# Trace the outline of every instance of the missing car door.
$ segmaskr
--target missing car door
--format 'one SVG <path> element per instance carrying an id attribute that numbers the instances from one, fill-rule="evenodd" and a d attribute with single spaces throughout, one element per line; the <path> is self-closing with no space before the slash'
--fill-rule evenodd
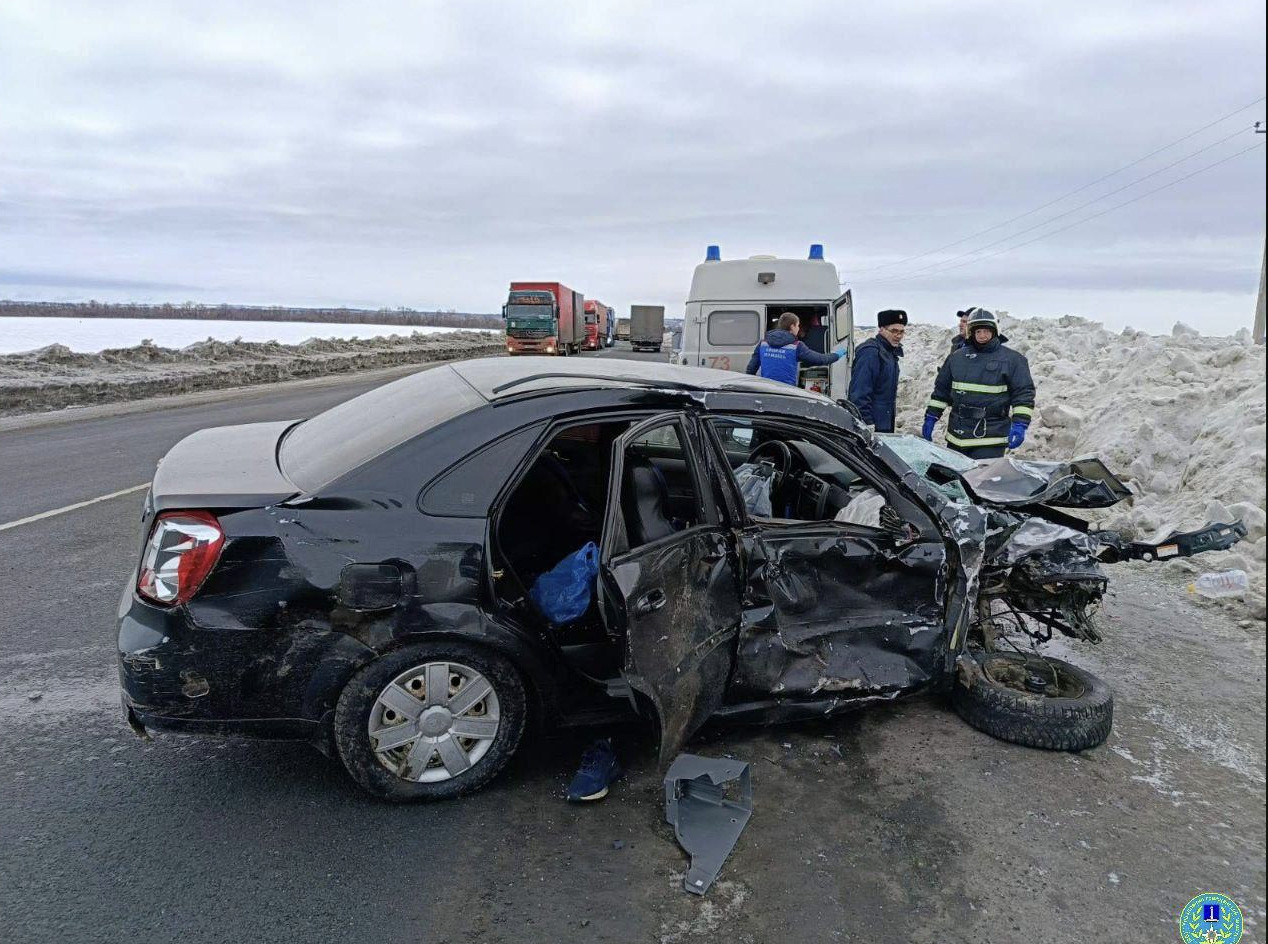
<path id="1" fill-rule="evenodd" d="M 928 512 L 902 495 L 899 489 L 863 456 L 851 456 L 848 446 L 813 428 L 744 418 L 711 419 L 717 459 L 730 471 L 738 505 L 742 499 L 735 472 L 758 463 L 772 466 L 772 515 L 760 516 L 748 505 L 742 539 L 746 581 L 744 609 L 733 687 L 736 698 L 820 698 L 887 697 L 917 688 L 939 675 L 945 663 L 947 633 L 942 588 L 946 551 L 941 532 Z"/>

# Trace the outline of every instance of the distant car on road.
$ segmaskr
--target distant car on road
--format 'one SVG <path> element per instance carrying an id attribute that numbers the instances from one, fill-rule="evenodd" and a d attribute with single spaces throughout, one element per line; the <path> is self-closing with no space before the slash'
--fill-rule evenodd
<path id="1" fill-rule="evenodd" d="M 1061 633 L 1096 640 L 1092 611 L 1106 589 L 1102 561 L 1178 556 L 1233 544 L 1245 529 L 1225 524 L 1149 546 L 1087 528 L 1058 507 L 1104 507 L 1126 494 L 1100 462 L 976 464 L 912 437 L 875 437 L 847 408 L 815 393 L 745 375 L 665 364 L 522 357 L 468 361 L 425 370 L 303 420 L 204 429 L 177 443 L 159 463 L 145 505 L 137 566 L 124 591 L 118 614 L 118 651 L 125 713 L 133 728 L 307 739 L 337 755 L 361 787 L 390 801 L 455 797 L 481 787 L 505 767 L 534 719 L 545 724 L 610 722 L 638 710 L 659 724 L 662 760 L 669 760 L 708 718 L 778 722 L 825 715 L 928 691 L 948 690 L 964 718 L 1000 738 L 1043 747 L 1075 750 L 1099 744 L 1109 733 L 1113 704 L 1106 684 L 1081 669 L 1017 645 Z M 597 545 L 598 574 L 582 617 L 553 626 L 531 592 L 545 572 L 590 543 Z"/>

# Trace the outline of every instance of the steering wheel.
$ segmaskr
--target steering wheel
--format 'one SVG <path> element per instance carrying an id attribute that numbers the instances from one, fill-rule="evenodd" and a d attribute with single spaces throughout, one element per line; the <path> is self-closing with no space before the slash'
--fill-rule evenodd
<path id="1" fill-rule="evenodd" d="M 782 493 L 793 466 L 793 458 L 791 450 L 787 444 L 780 440 L 769 440 L 753 449 L 748 455 L 747 462 L 754 464 L 760 461 L 763 453 L 768 452 L 775 452 L 777 458 L 773 461 L 776 467 L 776 472 L 772 482 L 771 493 L 773 497 Z"/>

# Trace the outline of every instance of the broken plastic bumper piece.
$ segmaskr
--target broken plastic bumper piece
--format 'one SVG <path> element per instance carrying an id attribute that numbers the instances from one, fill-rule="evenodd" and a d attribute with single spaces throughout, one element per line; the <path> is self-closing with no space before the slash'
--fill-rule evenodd
<path id="1" fill-rule="evenodd" d="M 675 759 L 664 778 L 666 819 L 674 828 L 678 843 L 692 858 L 684 880 L 685 890 L 701 896 L 712 885 L 752 814 L 752 788 L 749 764 L 742 761 L 682 754 Z M 738 799 L 728 799 L 726 786 L 738 782 Z"/>
<path id="2" fill-rule="evenodd" d="M 1110 563 L 1131 560 L 1151 561 L 1192 556 L 1200 552 L 1228 550 L 1248 534 L 1248 530 L 1240 520 L 1232 523 L 1212 523 L 1203 528 L 1189 532 L 1174 532 L 1158 543 L 1107 540 L 1107 535 L 1104 531 L 1096 535 L 1107 548 L 1101 552 L 1101 560 Z"/>

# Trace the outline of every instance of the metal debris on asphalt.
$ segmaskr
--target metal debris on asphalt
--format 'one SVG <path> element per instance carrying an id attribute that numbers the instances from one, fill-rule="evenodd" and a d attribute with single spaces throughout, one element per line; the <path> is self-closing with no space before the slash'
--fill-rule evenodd
<path id="1" fill-rule="evenodd" d="M 676 758 L 664 778 L 666 819 L 674 828 L 678 843 L 691 857 L 691 864 L 684 878 L 684 888 L 693 894 L 703 895 L 713 883 L 751 816 L 753 803 L 750 768 L 747 762 L 682 754 Z M 726 796 L 726 785 L 738 782 L 739 798 L 733 801 Z"/>

